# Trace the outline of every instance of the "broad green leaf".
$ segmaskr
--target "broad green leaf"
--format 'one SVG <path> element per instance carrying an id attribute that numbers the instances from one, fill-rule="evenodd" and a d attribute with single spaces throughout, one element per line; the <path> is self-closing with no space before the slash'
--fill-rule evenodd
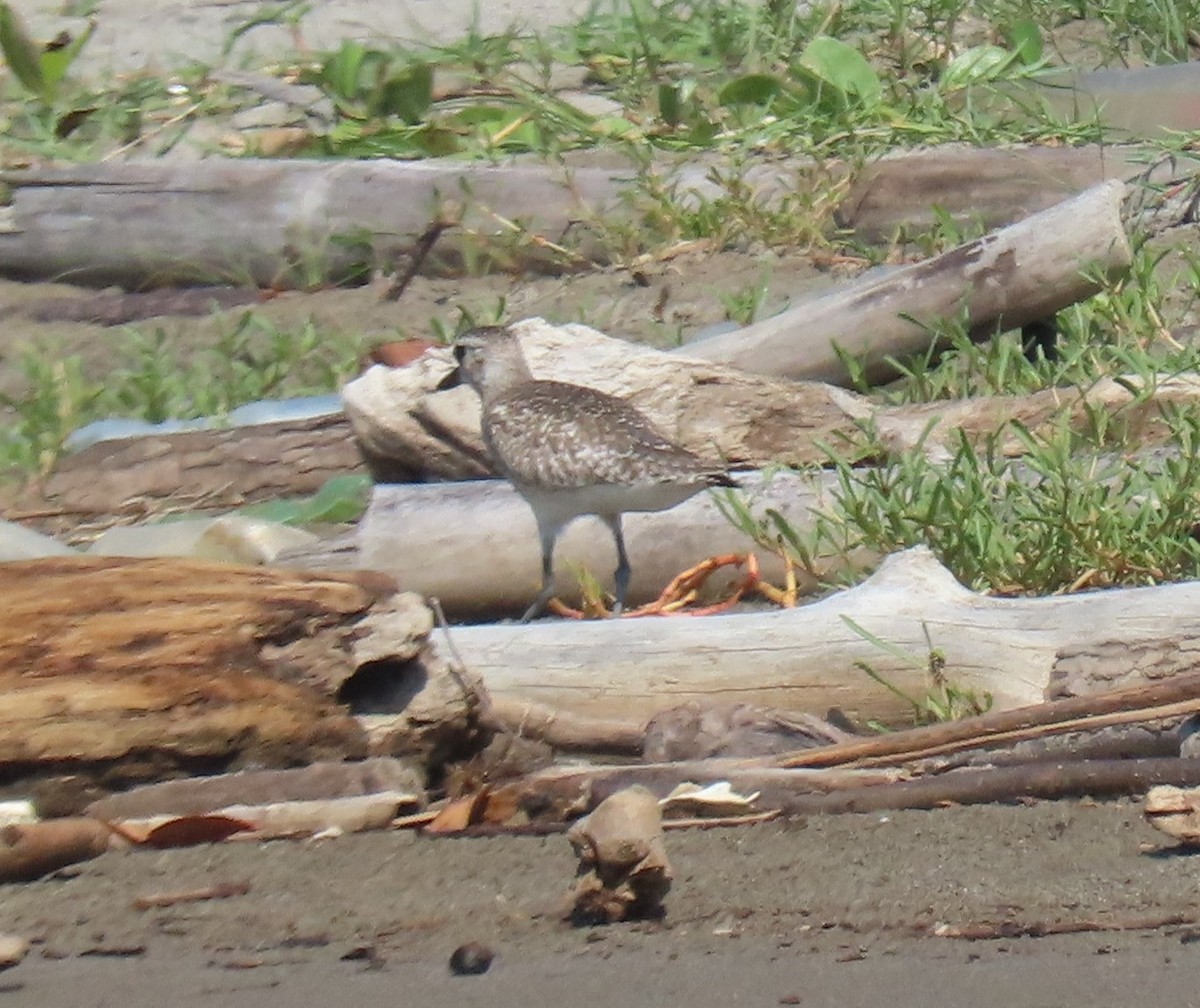
<path id="1" fill-rule="evenodd" d="M 680 90 L 677 84 L 671 83 L 669 84 L 660 84 L 658 88 L 658 102 L 660 118 L 670 126 L 678 126 L 681 120 L 681 111 L 682 103 L 680 97 Z"/>
<path id="2" fill-rule="evenodd" d="M 28 34 L 22 21 L 8 3 L 0 0 L 0 50 L 13 74 L 24 87 L 44 100 L 48 100 L 50 95 L 42 70 L 42 50 Z"/>
<path id="3" fill-rule="evenodd" d="M 322 78 L 329 90 L 337 97 L 352 101 L 360 95 L 360 72 L 366 53 L 365 48 L 360 44 L 351 40 L 344 40 L 340 48 L 324 63 Z"/>
<path id="4" fill-rule="evenodd" d="M 846 96 L 856 96 L 865 103 L 874 104 L 880 97 L 881 85 L 877 74 L 860 52 L 846 43 L 828 36 L 818 36 L 811 40 L 801 55 L 799 63 L 821 81 L 835 88 Z"/>
<path id="5" fill-rule="evenodd" d="M 42 53 L 40 61 L 43 77 L 47 91 L 52 93 L 65 76 L 67 72 L 91 37 L 96 29 L 96 23 L 92 20 L 83 32 L 63 45 L 47 49 Z"/>
<path id="6" fill-rule="evenodd" d="M 721 88 L 718 94 L 718 101 L 723 107 L 745 104 L 764 105 L 770 102 L 782 89 L 782 84 L 776 76 L 765 74 L 749 74 L 733 79 Z"/>
<path id="7" fill-rule="evenodd" d="M 433 72 L 430 64 L 421 62 L 409 65 L 393 72 L 384 80 L 370 104 L 372 114 L 395 115 L 410 124 L 418 124 L 427 117 L 432 100 Z"/>
<path id="8" fill-rule="evenodd" d="M 1005 34 L 1009 46 L 1016 54 L 1019 60 L 1028 67 L 1036 64 L 1042 59 L 1044 48 L 1041 30 L 1035 22 L 1029 19 L 1021 19 L 1011 24 Z"/>
<path id="9" fill-rule="evenodd" d="M 623 117 L 617 116 L 597 118 L 591 125 L 591 130 L 600 135 L 615 138 L 633 139 L 640 135 L 640 129 L 639 125 Z"/>
<path id="10" fill-rule="evenodd" d="M 238 510 L 235 514 L 288 524 L 341 523 L 356 521 L 363 514 L 369 501 L 372 483 L 369 477 L 360 475 L 345 475 L 329 478 L 316 493 L 308 497 L 286 499 L 249 506 Z"/>
<path id="11" fill-rule="evenodd" d="M 1014 61 L 1014 54 L 1000 47 L 992 45 L 982 45 L 968 49 L 952 60 L 943 72 L 939 82 L 943 88 L 953 89 L 995 80 Z"/>

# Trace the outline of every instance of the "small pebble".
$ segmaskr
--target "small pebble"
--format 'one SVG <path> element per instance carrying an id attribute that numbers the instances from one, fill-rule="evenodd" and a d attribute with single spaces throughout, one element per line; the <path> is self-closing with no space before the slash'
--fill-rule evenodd
<path id="1" fill-rule="evenodd" d="M 27 940 L 17 936 L 0 934 L 0 971 L 16 966 L 25 956 L 30 948 Z"/>
<path id="2" fill-rule="evenodd" d="M 489 968 L 494 957 L 493 951 L 486 946 L 476 942 L 469 942 L 459 947 L 452 953 L 449 963 L 451 972 L 457 975 L 476 975 L 485 973 Z"/>

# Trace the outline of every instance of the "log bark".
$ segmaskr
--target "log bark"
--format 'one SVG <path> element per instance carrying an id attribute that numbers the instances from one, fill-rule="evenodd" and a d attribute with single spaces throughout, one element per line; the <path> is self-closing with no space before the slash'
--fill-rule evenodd
<path id="1" fill-rule="evenodd" d="M 413 713 L 408 751 L 425 755 L 471 719 L 461 693 L 456 704 L 442 694 L 446 674 L 427 642 L 432 617 L 416 597 L 397 593 L 389 579 L 376 574 L 324 575 L 190 561 L 60 557 L 0 565 L 0 694 L 0 777 L 87 773 L 109 784 L 136 782 L 199 768 L 209 772 L 248 765 L 278 766 L 367 756 L 366 733 L 340 702 L 370 711 L 372 685 L 384 680 L 408 702 L 388 709 Z M 430 723 L 431 705 L 444 721 Z"/>
<path id="2" fill-rule="evenodd" d="M 907 151 L 882 157 L 859 170 L 836 212 L 837 224 L 853 231 L 860 240 L 879 242 L 930 230 L 937 225 L 939 212 L 962 225 L 982 224 L 988 228 L 1000 227 L 1046 209 L 1082 191 L 1111 179 L 1127 179 L 1145 168 L 1144 160 L 1138 161 L 1138 149 L 1130 147 L 1056 147 L 1034 146 L 983 149 L 942 145 L 933 150 Z"/>
<path id="3" fill-rule="evenodd" d="M 945 654 L 947 678 L 960 688 L 992 693 L 996 711 L 1042 702 L 1049 684 L 1058 680 L 1059 657 L 1096 642 L 1124 641 L 1133 649 L 1166 641 L 1180 641 L 1174 674 L 1195 668 L 1192 657 L 1200 632 L 1200 585 L 1189 583 L 1039 598 L 994 598 L 975 594 L 957 583 L 924 547 L 890 557 L 866 583 L 799 609 L 709 617 L 460 627 L 451 630 L 458 653 L 495 698 L 533 701 L 589 717 L 620 718 L 649 714 L 688 701 L 746 702 L 787 710 L 821 714 L 833 706 L 862 721 L 873 718 L 897 725 L 910 720 L 912 711 L 855 665 L 864 661 L 908 694 L 922 696 L 931 684 L 925 672 L 871 645 L 847 625 L 843 616 L 922 662 L 932 646 Z M 1070 687 L 1075 695 L 1109 689 L 1108 683 L 1076 681 Z"/>
<path id="4" fill-rule="evenodd" d="M 0 173 L 13 192 L 0 224 L 0 273 L 17 278 L 53 278 L 100 285 L 115 283 L 134 288 L 178 282 L 254 282 L 263 286 L 290 287 L 360 276 L 374 261 L 395 259 L 451 201 L 464 203 L 463 229 L 439 243 L 453 254 L 465 246 L 512 232 L 499 218 L 515 221 L 528 233 L 558 240 L 573 223 L 628 217 L 639 212 L 624 199 L 634 165 L 592 153 L 567 160 L 567 169 L 518 158 L 500 165 L 473 165 L 450 159 L 419 162 L 352 162 L 209 160 L 188 164 L 151 161 L 49 167 Z M 988 221 L 1006 222 L 1063 195 L 1064 181 L 1070 192 L 1111 173 L 1129 174 L 1136 152 L 1090 146 L 1047 154 L 1036 147 L 1005 152 L 959 151 L 951 156 L 964 167 L 953 177 L 964 213 L 982 213 Z M 902 223 L 925 226 L 932 206 L 956 202 L 941 153 L 921 152 L 903 169 L 908 186 L 893 198 L 879 179 L 893 169 L 882 168 L 850 193 L 846 218 L 867 235 L 879 235 Z M 769 203 L 846 175 L 845 165 L 820 168 L 796 159 L 734 168 L 711 158 L 686 161 L 667 159 L 655 169 L 689 204 L 723 194 L 714 174 L 736 171 L 740 184 L 750 186 L 758 200 Z M 519 244 L 510 252 L 517 265 L 546 257 L 533 243 Z M 603 246 L 593 241 L 584 254 L 603 258 Z M 430 266 L 438 269 L 445 261 L 435 254 Z M 492 249 L 500 255 L 509 241 Z"/>

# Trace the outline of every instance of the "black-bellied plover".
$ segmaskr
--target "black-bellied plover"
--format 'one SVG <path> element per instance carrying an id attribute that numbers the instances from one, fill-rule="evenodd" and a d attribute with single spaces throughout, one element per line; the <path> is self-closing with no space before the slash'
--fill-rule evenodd
<path id="1" fill-rule="evenodd" d="M 614 576 L 615 615 L 624 607 L 631 571 L 622 532 L 621 513 L 667 510 L 707 488 L 737 485 L 723 469 L 708 463 L 660 433 L 646 416 L 622 399 L 588 387 L 563 382 L 532 379 L 515 333 L 501 326 L 476 329 L 459 338 L 453 349 L 463 375 L 479 394 L 482 402 L 482 435 L 501 472 L 530 505 L 537 523 L 542 553 L 542 588 L 521 620 L 526 622 L 539 614 L 554 594 L 553 551 L 558 534 L 576 517 L 595 514 L 610 528 L 615 542 L 618 563 Z"/>

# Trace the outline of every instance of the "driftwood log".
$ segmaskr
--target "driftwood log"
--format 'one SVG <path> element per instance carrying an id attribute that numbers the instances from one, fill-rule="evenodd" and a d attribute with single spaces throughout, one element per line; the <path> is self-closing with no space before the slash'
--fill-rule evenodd
<path id="1" fill-rule="evenodd" d="M 930 325 L 964 315 L 980 339 L 1053 316 L 1062 308 L 1098 293 L 1105 279 L 1121 276 L 1133 261 L 1124 209 L 1132 187 L 1115 179 L 1008 226 L 957 247 L 937 257 L 876 276 L 868 276 L 747 327 L 688 345 L 687 354 L 766 375 L 845 382 L 847 373 L 839 351 L 859 360 L 868 379 L 880 383 L 896 376 L 895 366 L 887 360 L 921 352 L 930 345 Z"/>
<path id="2" fill-rule="evenodd" d="M 396 724 L 391 751 L 427 756 L 457 731 L 469 730 L 471 701 L 429 647 L 430 614 L 415 596 L 397 593 L 389 579 L 375 574 L 324 575 L 188 561 L 61 557 L 0 565 L 0 696 L 0 778 L 90 773 L 110 784 L 157 778 L 188 770 L 211 771 L 250 765 L 279 766 L 368 755 L 367 734 L 352 713 L 402 709 L 410 719 L 407 734 Z"/>
<path id="3" fill-rule="evenodd" d="M 376 487 L 370 505 L 358 528 L 355 556 L 333 543 L 338 560 L 389 574 L 407 589 L 438 598 L 448 615 L 463 619 L 519 614 L 536 594 L 540 579 L 540 552 L 536 527 L 530 508 L 506 480 Z M 715 495 L 702 494 L 667 512 L 627 515 L 623 526 L 633 568 L 628 600 L 635 605 L 655 598 L 675 575 L 715 554 L 755 551 L 765 577 L 778 580 L 785 573 L 779 556 L 759 548 L 721 514 Z M 820 472 L 779 475 L 766 483 L 754 472 L 737 476 L 758 508 L 774 507 L 800 530 L 811 526 L 813 510 L 831 507 L 836 476 Z M 557 549 L 556 585 L 563 599 L 573 603 L 579 599 L 579 585 L 570 565 L 583 566 L 608 586 L 616 561 L 611 534 L 595 519 L 585 518 L 573 523 L 561 537 Z M 715 573 L 709 583 L 712 593 L 720 593 L 746 571 L 727 567 Z M 284 553 L 281 563 L 325 566 L 312 550 Z M 844 558 L 831 556 L 821 573 L 832 575 L 846 564 Z M 817 581 L 801 572 L 800 591 L 810 593 L 817 588 Z M 856 555 L 863 566 L 878 558 L 862 552 Z"/>
<path id="4" fill-rule="evenodd" d="M 944 655 L 946 678 L 961 689 L 992 693 L 996 710 L 1039 703 L 1047 696 L 1081 695 L 1193 670 L 1200 627 L 1200 585 L 1190 583 L 1039 598 L 991 598 L 966 590 L 922 547 L 889 557 L 866 583 L 798 609 L 724 616 L 459 627 L 450 632 L 461 659 L 497 700 L 526 700 L 587 717 L 634 719 L 689 701 L 747 702 L 785 710 L 822 713 L 833 706 L 860 720 L 875 718 L 895 724 L 911 719 L 911 709 L 855 665 L 863 661 L 909 695 L 922 696 L 932 684 L 923 666 L 932 647 Z M 844 617 L 911 656 L 912 664 L 884 651 L 854 631 Z"/>
<path id="5" fill-rule="evenodd" d="M 299 286 L 357 276 L 374 262 L 394 259 L 452 205 L 463 210 L 463 224 L 441 240 L 447 249 L 482 242 L 502 257 L 507 243 L 518 263 L 534 254 L 535 243 L 520 240 L 521 233 L 559 240 L 571 225 L 631 214 L 626 195 L 634 168 L 627 160 L 590 153 L 586 159 L 569 157 L 565 168 L 519 158 L 501 165 L 466 164 L 457 160 L 413 162 L 352 162 L 209 160 L 186 164 L 151 161 L 49 167 L 0 173 L 12 194 L 0 220 L 0 274 L 21 278 L 49 278 L 94 284 L 116 283 L 135 289 L 175 282 L 253 282 L 266 286 Z M 948 177 L 944 151 L 916 153 L 905 167 L 868 173 L 846 202 L 845 219 L 868 236 L 880 236 L 905 223 L 924 227 L 934 206 L 948 205 L 965 219 L 980 214 L 991 223 L 1007 223 L 1107 177 L 1134 174 L 1136 151 L 1089 147 L 1050 152 L 1035 148 L 1002 151 L 959 150 L 951 155 L 959 170 Z M 694 161 L 665 160 L 657 170 L 689 201 L 719 196 L 723 190 L 713 177 L 733 172 L 766 203 L 818 186 L 828 190 L 848 169 L 793 160 L 736 167 L 707 158 Z M 905 177 L 905 185 L 893 199 L 886 177 Z M 584 244 L 584 255 L 602 256 L 603 247 Z"/>
<path id="6" fill-rule="evenodd" d="M 533 376 L 590 386 L 628 400 L 678 443 L 729 468 L 759 468 L 776 462 L 798 467 L 828 461 L 828 446 L 847 456 L 878 449 L 862 430 L 867 421 L 890 451 L 903 452 L 919 446 L 935 454 L 954 446 L 960 431 L 977 444 L 1014 419 L 1037 434 L 1065 421 L 1083 431 L 1098 411 L 1120 416 L 1144 447 L 1163 440 L 1162 406 L 1194 406 L 1200 399 L 1200 377 L 1193 374 L 1156 377 L 1150 393 L 1141 395 L 1142 378 L 1105 379 L 1084 390 L 1054 388 L 1023 396 L 988 396 L 905 406 L 882 406 L 863 396 L 824 383 L 782 380 L 634 345 L 579 324 L 554 325 L 536 318 L 513 324 Z M 390 481 L 387 466 L 433 479 L 466 480 L 490 474 L 494 469 L 480 434 L 480 400 L 468 386 L 450 385 L 455 365 L 447 349 L 430 349 L 408 368 L 373 367 L 343 388 L 344 405 L 364 454 L 380 479 Z M 1009 456 L 1024 453 L 1023 441 L 1008 434 L 996 447 Z"/>

